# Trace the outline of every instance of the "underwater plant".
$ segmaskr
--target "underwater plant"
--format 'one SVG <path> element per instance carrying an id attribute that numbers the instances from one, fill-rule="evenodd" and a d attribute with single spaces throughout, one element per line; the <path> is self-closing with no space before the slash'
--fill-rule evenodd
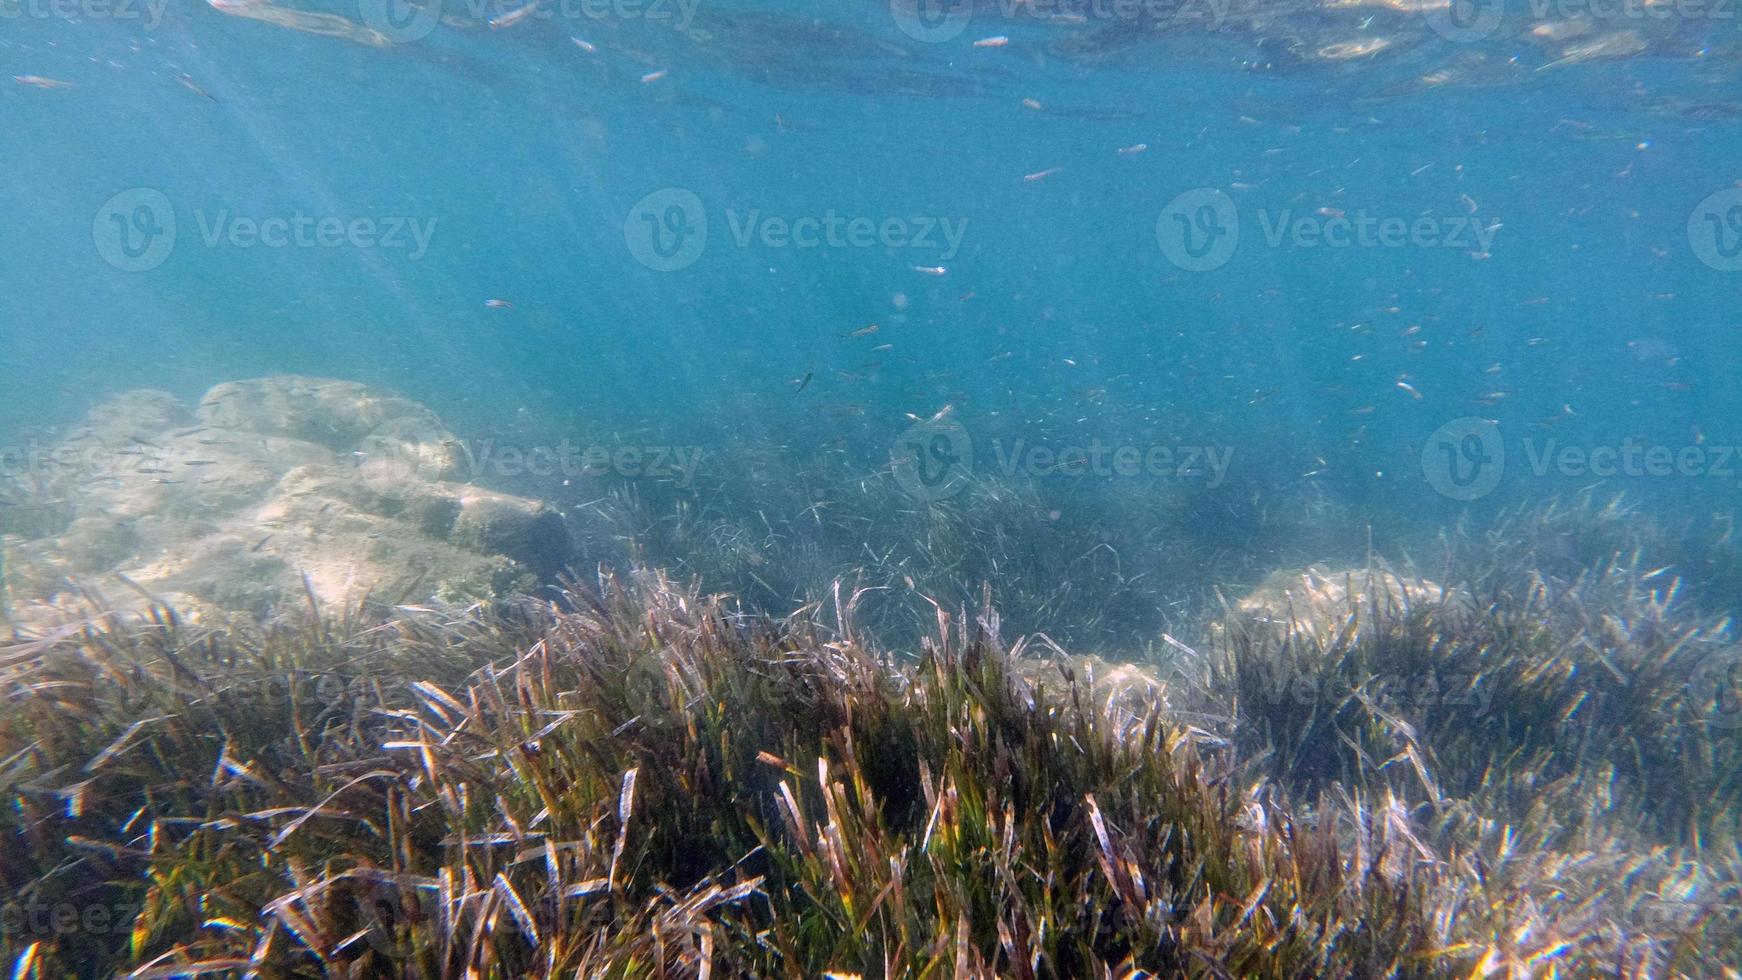
<path id="1" fill-rule="evenodd" d="M 1686 975 L 1742 962 L 1733 891 L 1714 903 L 1706 871 L 1650 872 L 1668 853 L 1571 855 L 1474 814 L 1469 831 L 1422 821 L 1388 771 L 1350 769 L 1351 783 L 1310 797 L 1296 790 L 1305 759 L 1231 751 L 1241 743 L 1172 716 L 1164 690 L 1140 713 L 1110 711 L 1044 639 L 1005 642 L 988 593 L 976 607 L 933 607 L 935 627 L 912 657 L 876 647 L 855 619 L 867 592 L 844 589 L 784 620 L 745 613 L 735 602 L 644 572 L 568 588 L 560 603 L 521 602 L 457 612 L 418 607 L 363 609 L 264 626 L 192 627 L 162 608 L 144 623 L 104 616 L 1 649 L 0 783 L 12 803 L 0 818 L 0 881 L 10 896 L 1 951 L 17 976 L 250 974 L 261 976 L 1164 976 L 1341 977 L 1571 974 Z M 1587 877 L 1596 867 L 1689 908 L 1652 926 Z M 1570 914 L 1543 896 L 1552 887 L 1602 923 L 1560 932 Z M 1258 641 L 1233 639 L 1233 663 Z"/>
<path id="2" fill-rule="evenodd" d="M 1513 896 L 1487 905 L 1445 897 L 1441 913 L 1488 921 L 1490 965 L 1575 945 L 1627 975 L 1707 975 L 1716 965 L 1737 968 L 1734 940 L 1701 951 L 1714 959 L 1697 970 L 1681 937 L 1709 929 L 1720 935 L 1742 935 L 1742 746 L 1730 694 L 1701 676 L 1742 662 L 1728 619 L 1704 615 L 1679 598 L 1676 581 L 1610 561 L 1564 581 L 1533 568 L 1487 566 L 1464 586 L 1446 587 L 1378 565 L 1336 574 L 1318 569 L 1230 609 L 1175 703 L 1227 739 L 1230 755 L 1297 811 L 1324 798 L 1385 801 L 1375 808 L 1419 836 L 1419 855 L 1445 855 L 1467 887 Z"/>
<path id="3" fill-rule="evenodd" d="M 147 625 L 98 620 L 4 653 L 9 710 L 0 731 L 5 786 L 14 803 L 2 821 L 7 892 L 31 908 L 102 903 L 138 910 L 105 934 L 9 929 L 4 950 L 19 977 L 136 970 L 139 977 L 239 970 L 268 975 L 749 975 L 1098 974 L 1105 969 L 1285 976 L 1419 972 L 1435 941 L 1420 911 L 1421 883 L 1346 864 L 1339 850 L 1213 779 L 1184 731 L 1153 715 L 1140 731 L 1112 729 L 1068 678 L 1030 688 L 1011 669 L 989 608 L 967 622 L 938 610 L 939 629 L 918 661 L 897 667 L 861 645 L 850 621 L 856 596 L 838 600 L 836 632 L 734 615 L 728 605 L 648 576 L 569 595 L 575 610 L 528 606 L 467 620 L 406 613 L 379 627 L 308 620 L 302 627 L 219 633 L 188 628 L 165 611 Z"/>
<path id="4" fill-rule="evenodd" d="M 681 577 L 696 575 L 708 590 L 732 593 L 754 608 L 780 613 L 826 598 L 828 582 L 844 580 L 875 589 L 861 606 L 860 623 L 890 645 L 911 645 L 930 630 L 931 606 L 916 597 L 922 593 L 950 604 L 976 604 L 982 583 L 994 582 L 1012 632 L 1044 631 L 1074 649 L 1127 658 L 1161 632 L 1184 633 L 1215 600 L 1207 583 L 1253 576 L 1291 558 L 1323 555 L 1327 548 L 1307 552 L 1301 529 L 1323 523 L 1325 514 L 1269 501 L 1252 505 L 1245 486 L 1218 490 L 1116 481 L 1080 483 L 986 470 L 967 475 L 948 498 L 919 500 L 885 469 L 871 474 L 828 455 L 809 455 L 755 443 L 733 444 L 710 456 L 694 487 L 627 481 L 586 486 L 569 516 L 578 551 L 621 568 L 661 567 Z"/>

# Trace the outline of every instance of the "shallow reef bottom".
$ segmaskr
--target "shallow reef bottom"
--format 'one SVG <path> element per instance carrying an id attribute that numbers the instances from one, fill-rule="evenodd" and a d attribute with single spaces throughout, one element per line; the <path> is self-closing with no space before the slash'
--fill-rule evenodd
<path id="1" fill-rule="evenodd" d="M 1573 638 L 1594 636 L 1542 588 L 1475 604 L 1467 592 L 1344 588 L 1333 617 L 1284 625 L 1251 615 L 1143 690 L 1112 693 L 1039 639 L 1002 640 L 995 607 L 937 609 L 937 631 L 910 654 L 885 651 L 855 630 L 852 590 L 785 620 L 760 617 L 646 571 L 568 591 L 561 602 L 510 601 L 461 615 L 418 608 L 381 623 L 314 610 L 297 625 L 193 627 L 161 607 L 144 620 L 101 617 L 0 648 L 2 951 L 13 976 L 698 977 L 1027 977 L 1738 976 L 1742 954 L 1736 819 L 1738 738 L 1712 724 L 1686 658 L 1711 652 L 1711 635 L 1665 618 L 1588 656 Z M 1433 696 L 1374 679 L 1398 672 L 1447 677 Z M 1449 668 L 1485 697 L 1478 715 L 1451 691 Z"/>

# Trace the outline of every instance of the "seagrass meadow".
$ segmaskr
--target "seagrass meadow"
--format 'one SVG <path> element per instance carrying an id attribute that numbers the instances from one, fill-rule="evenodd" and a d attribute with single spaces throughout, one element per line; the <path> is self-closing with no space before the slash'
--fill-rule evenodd
<path id="1" fill-rule="evenodd" d="M 13 976 L 503 977 L 1734 977 L 1742 974 L 1741 744 L 1713 671 L 1736 669 L 1730 627 L 1619 549 L 1593 561 L 1553 550 L 1559 513 L 1536 511 L 1455 543 L 1437 580 L 1401 564 L 1277 574 L 1142 665 L 1071 656 L 1044 633 L 1008 637 L 991 588 L 974 604 L 930 604 L 934 625 L 912 648 L 886 648 L 857 624 L 874 594 L 845 580 L 788 617 L 768 617 L 650 570 L 600 574 L 554 597 L 442 609 L 366 601 L 349 610 L 310 606 L 269 623 L 188 624 L 161 606 L 142 619 L 99 614 L 0 650 L 6 709 L 0 716 L 0 878 L 5 890 L 3 953 Z"/>
<path id="2" fill-rule="evenodd" d="M 1725 0 L 0 0 L 0 980 L 1176 980 L 1742 980 L 1742 30 Z"/>

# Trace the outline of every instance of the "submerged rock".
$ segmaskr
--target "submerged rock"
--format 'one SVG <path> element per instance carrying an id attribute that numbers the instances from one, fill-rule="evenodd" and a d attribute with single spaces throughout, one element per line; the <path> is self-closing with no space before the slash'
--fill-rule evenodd
<path id="1" fill-rule="evenodd" d="M 65 442 L 48 452 L 30 493 L 60 506 L 58 526 L 7 539 L 0 565 L 0 617 L 29 630 L 89 611 L 89 595 L 106 608 L 140 610 L 151 596 L 194 618 L 231 614 L 265 616 L 288 603 L 345 607 L 370 594 L 393 601 L 471 601 L 529 589 L 560 572 L 575 556 L 563 516 L 540 502 L 459 483 L 467 475 L 465 447 L 428 407 L 351 382 L 283 376 L 218 384 L 191 410 L 163 391 L 131 391 L 98 405 Z"/>
<path id="2" fill-rule="evenodd" d="M 1013 661 L 1014 668 L 1030 684 L 1052 689 L 1075 685 L 1121 726 L 1145 721 L 1152 713 L 1169 707 L 1168 693 L 1170 673 L 1157 664 L 1113 661 L 1096 655 L 1027 657 Z"/>
<path id="3" fill-rule="evenodd" d="M 1469 607 L 1463 595 L 1422 577 L 1407 577 L 1380 566 L 1338 570 L 1314 564 L 1301 569 L 1279 570 L 1270 574 L 1255 588 L 1230 606 L 1230 615 L 1210 627 L 1214 633 L 1234 628 L 1272 630 L 1298 638 L 1328 643 L 1353 614 L 1365 616 L 1376 607 L 1381 613 L 1401 613 L 1413 607 L 1432 606 L 1454 614 Z"/>
<path id="4" fill-rule="evenodd" d="M 430 479 L 455 479 L 464 474 L 464 451 L 458 439 L 444 428 L 433 411 L 414 401 L 380 393 L 353 382 L 286 376 L 219 384 L 202 397 L 198 410 L 199 421 L 213 428 L 302 440 L 339 452 L 358 452 L 389 459 Z"/>

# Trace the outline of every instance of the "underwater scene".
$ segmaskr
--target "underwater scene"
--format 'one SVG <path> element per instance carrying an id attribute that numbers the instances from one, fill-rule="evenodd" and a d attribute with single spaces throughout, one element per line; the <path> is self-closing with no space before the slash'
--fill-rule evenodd
<path id="1" fill-rule="evenodd" d="M 1742 1 L 1681 0 L 0 0 L 0 714 L 0 970 L 14 977 L 1742 978 L 1742 358 Z"/>

